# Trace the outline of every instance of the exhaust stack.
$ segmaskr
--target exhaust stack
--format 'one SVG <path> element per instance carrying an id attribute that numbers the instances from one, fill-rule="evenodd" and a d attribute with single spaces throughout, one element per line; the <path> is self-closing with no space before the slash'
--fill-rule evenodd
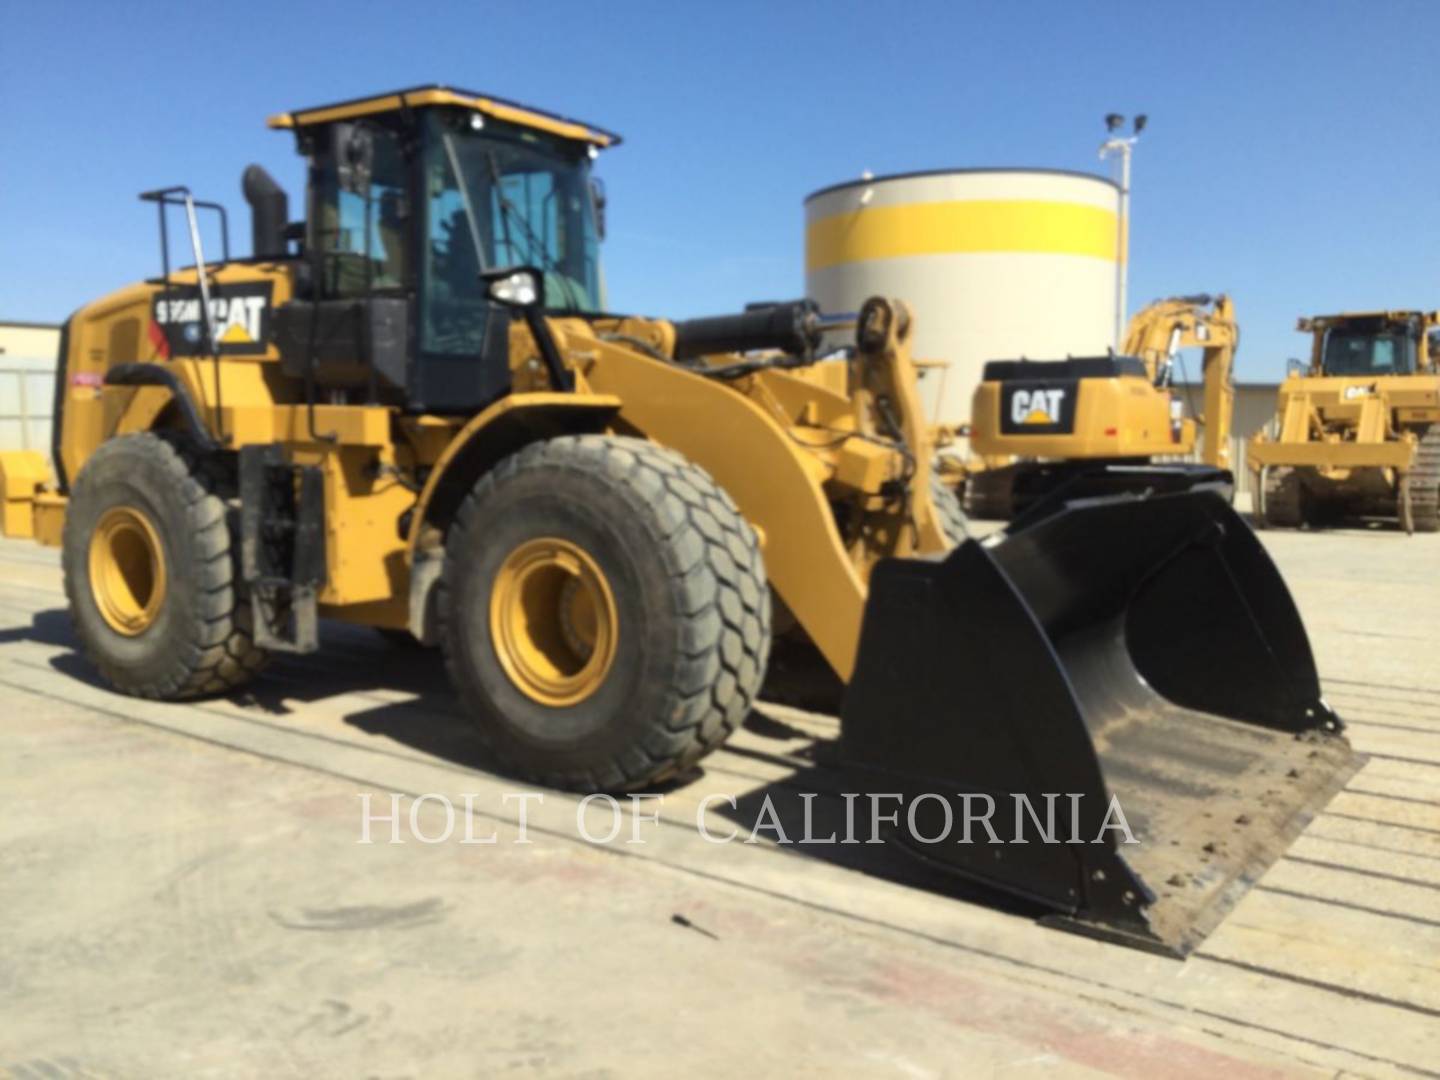
<path id="1" fill-rule="evenodd" d="M 288 221 L 288 198 L 285 192 L 263 167 L 253 164 L 246 168 L 242 178 L 242 191 L 251 208 L 252 220 L 252 252 L 255 257 L 285 258 L 288 252 L 285 234 Z"/>

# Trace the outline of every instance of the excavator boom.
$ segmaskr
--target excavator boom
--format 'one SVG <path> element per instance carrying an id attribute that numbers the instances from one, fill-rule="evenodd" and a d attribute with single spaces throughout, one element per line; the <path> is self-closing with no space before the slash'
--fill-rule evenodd
<path id="1" fill-rule="evenodd" d="M 1157 301 L 1138 312 L 1128 325 L 1123 352 L 1141 358 L 1156 386 L 1171 386 L 1176 358 L 1182 348 L 1202 349 L 1203 412 L 1196 418 L 1204 429 L 1200 461 L 1222 470 L 1230 467 L 1229 441 L 1233 414 L 1234 392 L 1232 379 L 1235 354 L 1239 345 L 1239 327 L 1235 317 L 1233 300 L 1225 295 L 1200 294 Z"/>

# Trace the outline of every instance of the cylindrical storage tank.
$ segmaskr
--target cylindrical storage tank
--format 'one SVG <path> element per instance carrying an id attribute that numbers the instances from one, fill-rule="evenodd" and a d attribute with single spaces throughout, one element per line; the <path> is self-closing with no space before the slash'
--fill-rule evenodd
<path id="1" fill-rule="evenodd" d="M 917 358 L 947 361 L 948 371 L 926 375 L 920 384 L 929 419 L 949 424 L 968 422 L 972 394 L 987 360 L 1103 355 L 1115 342 L 1119 189 L 1111 180 L 1089 174 L 1040 170 L 983 169 L 941 171 L 869 178 L 821 189 L 806 198 L 806 292 L 827 315 L 854 312 L 872 295 L 903 299 L 913 307 L 917 320 L 913 352 Z"/>

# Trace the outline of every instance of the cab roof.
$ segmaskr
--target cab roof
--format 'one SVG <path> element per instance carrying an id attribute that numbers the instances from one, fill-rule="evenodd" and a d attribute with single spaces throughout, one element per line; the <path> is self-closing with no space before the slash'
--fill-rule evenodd
<path id="1" fill-rule="evenodd" d="M 1351 322 L 1405 323 L 1417 318 L 1425 326 L 1440 326 L 1440 311 L 1406 310 L 1379 310 L 1301 317 L 1298 321 L 1297 329 L 1304 331 L 1329 328 Z"/>
<path id="2" fill-rule="evenodd" d="M 570 118 L 483 93 L 432 84 L 277 114 L 267 120 L 268 127 L 279 129 L 291 129 L 412 108 L 447 106 L 471 110 L 496 119 L 600 147 L 616 146 L 622 141 L 619 135 Z"/>

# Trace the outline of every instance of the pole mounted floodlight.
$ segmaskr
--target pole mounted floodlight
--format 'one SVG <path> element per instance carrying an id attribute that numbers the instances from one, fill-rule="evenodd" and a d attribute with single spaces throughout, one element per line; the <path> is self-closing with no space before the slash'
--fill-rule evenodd
<path id="1" fill-rule="evenodd" d="M 1131 159 L 1134 146 L 1148 122 L 1147 114 L 1138 114 L 1133 118 L 1131 135 L 1119 134 L 1127 119 L 1117 112 L 1105 115 L 1104 122 L 1109 136 L 1099 149 L 1100 160 L 1118 157 L 1119 211 L 1116 244 L 1116 274 L 1115 347 L 1119 348 L 1123 342 L 1128 278 L 1128 265 L 1129 201 L 1131 181 Z"/>

